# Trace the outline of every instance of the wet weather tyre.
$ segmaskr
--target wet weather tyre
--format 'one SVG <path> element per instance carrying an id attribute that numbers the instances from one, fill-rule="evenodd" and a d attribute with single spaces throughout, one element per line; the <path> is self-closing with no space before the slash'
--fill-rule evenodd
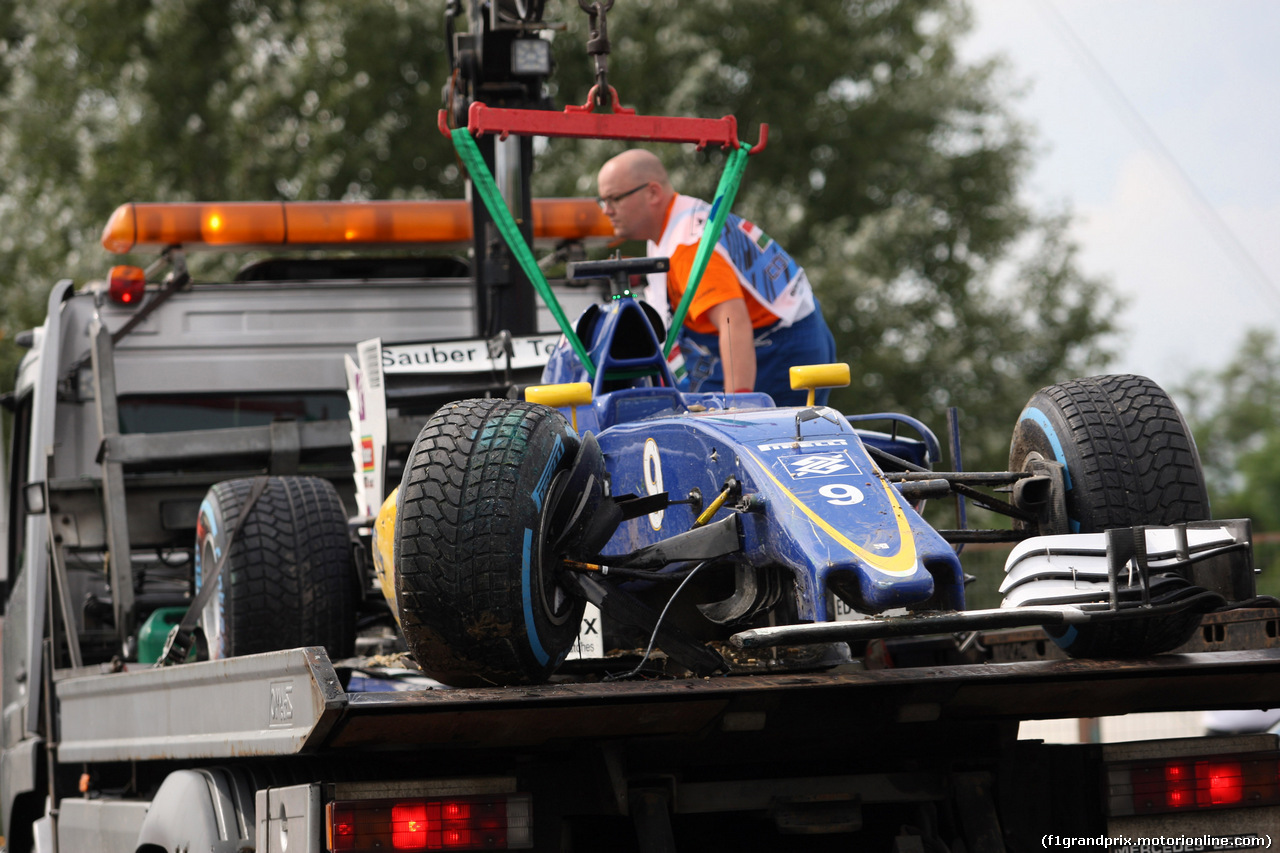
<path id="1" fill-rule="evenodd" d="M 248 502 L 254 479 L 222 481 L 208 490 L 200 508 L 197 525 L 196 576 L 198 589 L 206 566 L 211 572 L 221 554 L 230 548 L 227 565 L 218 581 L 219 587 L 202 612 L 200 621 L 209 657 L 223 658 L 304 646 L 324 646 L 332 660 L 351 656 L 354 647 L 356 602 L 359 592 L 348 536 L 345 510 L 332 482 L 312 477 L 270 477 L 233 542 L 227 539 Z"/>
<path id="2" fill-rule="evenodd" d="M 554 409 L 517 400 L 478 399 L 455 402 L 439 410 L 423 428 L 413 446 L 401 482 L 395 537 L 396 590 L 401 626 L 409 649 L 425 672 L 443 683 L 458 685 L 537 683 L 545 680 L 562 661 L 576 639 L 585 602 L 568 595 L 556 580 L 561 561 L 548 551 L 547 500 L 556 478 L 571 466 L 579 441 L 563 416 Z"/>
<path id="3" fill-rule="evenodd" d="M 1200 460 L 1191 433 L 1174 403 L 1158 385 L 1143 376 L 1115 375 L 1076 380 L 1042 389 L 1031 397 L 1015 428 L 1010 453 L 1010 471 L 1031 470 L 1036 459 L 1065 465 L 1065 510 L 1071 532 L 1088 533 L 1138 525 L 1162 525 L 1209 518 L 1209 501 Z M 1172 650 L 1187 641 L 1200 625 L 1200 612 L 1174 614 L 1045 630 L 1072 657 L 1141 657 Z"/>

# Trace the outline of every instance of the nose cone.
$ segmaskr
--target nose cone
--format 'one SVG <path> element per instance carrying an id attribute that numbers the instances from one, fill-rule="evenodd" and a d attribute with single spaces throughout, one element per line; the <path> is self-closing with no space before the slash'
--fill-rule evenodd
<path id="1" fill-rule="evenodd" d="M 877 613 L 923 603 L 933 596 L 935 587 L 933 575 L 918 561 L 913 572 L 905 576 L 888 576 L 861 562 L 850 562 L 829 568 L 825 575 L 826 586 L 843 600 L 847 602 L 858 602 L 857 610 Z"/>

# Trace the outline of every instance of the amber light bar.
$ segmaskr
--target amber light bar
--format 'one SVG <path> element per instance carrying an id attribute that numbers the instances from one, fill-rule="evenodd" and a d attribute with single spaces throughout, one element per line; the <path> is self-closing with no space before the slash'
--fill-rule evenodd
<path id="1" fill-rule="evenodd" d="M 468 243 L 472 238 L 471 203 L 460 200 L 416 201 L 322 202 L 230 202 L 126 203 L 115 210 L 103 231 L 102 244 L 109 252 L 118 253 L 180 245 L 190 248 L 221 249 L 260 247 Z M 534 239 L 573 240 L 610 239 L 613 235 L 611 226 L 592 198 L 534 199 L 532 212 Z"/>

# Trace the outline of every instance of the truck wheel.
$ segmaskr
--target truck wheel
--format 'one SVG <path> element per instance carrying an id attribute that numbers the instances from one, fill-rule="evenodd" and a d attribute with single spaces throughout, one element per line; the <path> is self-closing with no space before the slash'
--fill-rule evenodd
<path id="1" fill-rule="evenodd" d="M 548 497 L 557 476 L 569 468 L 580 442 L 562 415 L 554 409 L 521 401 L 476 398 L 442 407 L 423 427 L 412 448 L 401 482 L 395 537 L 396 591 L 404 639 L 424 672 L 445 683 L 459 686 L 543 682 L 559 665 L 576 639 L 585 602 L 566 593 L 556 580 L 559 560 L 548 551 Z"/>
<path id="2" fill-rule="evenodd" d="M 1137 525 L 1165 525 L 1210 517 L 1205 478 L 1193 438 L 1175 404 L 1159 386 L 1143 376 L 1116 375 L 1077 380 L 1044 388 L 1032 396 L 1015 427 L 1010 452 L 1010 471 L 1030 470 L 1037 459 L 1065 465 L 1065 506 L 1071 532 L 1089 533 Z M 1056 643 L 1073 657 L 1141 657 L 1174 649 L 1190 638 L 1201 622 L 1200 612 L 1183 613 L 1047 630 Z"/>
<path id="3" fill-rule="evenodd" d="M 354 647 L 356 597 L 358 592 L 348 539 L 345 509 L 332 483 L 316 477 L 271 477 L 233 543 L 226 540 L 248 500 L 253 479 L 223 481 L 210 488 L 201 505 L 197 524 L 196 581 L 198 590 L 206 564 L 211 571 L 224 551 L 231 548 L 219 588 L 200 615 L 210 658 L 221 658 L 305 646 L 323 645 L 334 660 L 352 655 Z"/>

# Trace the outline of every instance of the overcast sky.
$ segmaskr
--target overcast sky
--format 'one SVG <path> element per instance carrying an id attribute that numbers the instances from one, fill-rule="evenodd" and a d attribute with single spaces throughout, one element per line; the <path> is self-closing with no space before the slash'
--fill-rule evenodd
<path id="1" fill-rule="evenodd" d="M 1280 328 L 1280 50 L 1280 1 L 1256 0 L 973 0 L 975 30 L 965 44 L 970 59 L 1001 53 L 1009 59 L 1011 77 L 1028 88 L 1015 111 L 1038 128 L 1041 151 L 1026 192 L 1038 209 L 1070 205 L 1085 271 L 1107 278 L 1131 303 L 1121 320 L 1128 340 L 1111 371 L 1144 373 L 1167 387 L 1182 381 L 1192 369 L 1220 367 L 1233 355 L 1247 327 Z"/>

